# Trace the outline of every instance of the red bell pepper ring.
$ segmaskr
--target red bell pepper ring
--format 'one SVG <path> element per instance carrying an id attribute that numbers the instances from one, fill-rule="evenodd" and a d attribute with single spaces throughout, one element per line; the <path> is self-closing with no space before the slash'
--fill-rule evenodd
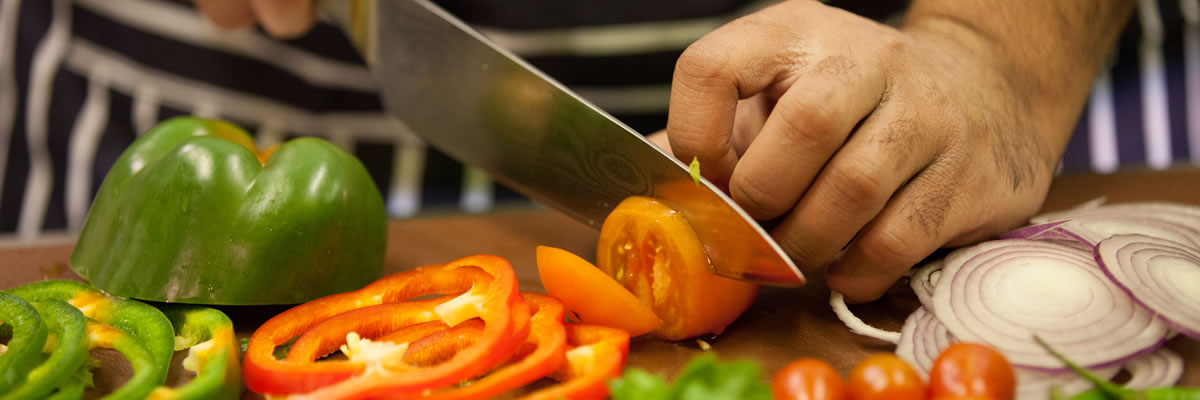
<path id="1" fill-rule="evenodd" d="M 482 374 L 507 357 L 525 338 L 515 336 L 512 308 L 519 300 L 516 277 L 510 264 L 502 258 L 488 255 L 476 255 L 441 264 L 426 266 L 384 277 L 357 291 L 327 296 L 292 308 L 268 320 L 251 337 L 244 360 L 244 375 L 247 386 L 255 392 L 269 394 L 288 394 L 312 392 L 322 388 L 331 389 L 330 394 L 368 393 L 378 390 L 415 390 L 452 384 L 462 379 Z M 383 368 L 368 368 L 368 363 L 361 361 L 337 361 L 303 362 L 276 359 L 273 354 L 275 347 L 288 341 L 336 315 L 368 306 L 395 303 L 427 295 L 464 293 L 458 297 L 437 306 L 435 312 L 450 326 L 474 317 L 482 319 L 486 325 L 484 334 L 476 344 L 460 352 L 450 361 L 428 368 L 402 372 L 390 372 Z M 388 377 L 386 382 L 371 378 L 382 374 Z M 351 385 L 333 385 L 344 381 Z"/>
<path id="2" fill-rule="evenodd" d="M 562 378 L 562 382 L 527 395 L 521 400 L 558 400 L 562 399 L 579 400 L 604 399 L 609 393 L 607 382 L 620 374 L 627 357 L 630 335 L 624 330 L 592 325 L 571 324 L 566 327 L 567 341 L 570 348 L 566 351 L 566 365 L 558 373 Z"/>
<path id="3" fill-rule="evenodd" d="M 561 367 L 565 360 L 563 355 L 566 350 L 566 332 L 563 323 L 564 306 L 559 301 L 551 297 L 530 293 L 523 293 L 523 297 L 534 313 L 530 320 L 531 329 L 525 343 L 526 348 L 532 347 L 532 350 L 516 361 L 507 365 L 468 385 L 447 390 L 424 393 L 388 396 L 388 398 L 415 398 L 431 400 L 451 400 L 488 399 L 533 382 L 553 372 Z"/>

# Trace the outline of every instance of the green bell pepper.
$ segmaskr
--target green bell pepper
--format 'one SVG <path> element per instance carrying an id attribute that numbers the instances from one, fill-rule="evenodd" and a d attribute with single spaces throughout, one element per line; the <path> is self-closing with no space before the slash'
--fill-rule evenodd
<path id="1" fill-rule="evenodd" d="M 27 374 L 41 362 L 41 353 L 48 336 L 48 328 L 35 307 L 24 299 L 13 294 L 5 292 L 0 292 L 0 321 L 12 327 L 12 336 L 4 353 L 0 354 L 0 393 L 5 393 L 15 387 L 26 379 Z"/>
<path id="2" fill-rule="evenodd" d="M 357 289 L 381 276 L 388 221 L 381 196 L 363 165 L 352 155 L 321 139 L 299 138 L 259 154 L 250 136 L 236 126 L 220 121 L 181 117 L 163 122 L 134 142 L 115 163 L 101 186 L 71 258 L 71 267 L 96 287 L 119 296 L 158 301 L 209 304 L 297 304 L 323 296 Z"/>
<path id="3" fill-rule="evenodd" d="M 87 327 L 89 346 L 113 348 L 123 353 L 134 366 L 135 375 L 117 394 L 123 395 L 113 398 L 121 398 L 132 393 L 139 393 L 147 385 L 146 394 L 155 387 L 164 383 L 174 351 L 174 331 L 170 321 L 159 309 L 138 301 L 108 295 L 81 282 L 66 280 L 52 280 L 29 283 L 8 291 L 22 298 L 37 302 L 55 299 L 64 301 L 77 308 L 87 317 L 99 323 L 89 323 Z M 145 397 L 144 392 L 140 397 L 135 394 L 132 398 Z M 102 325 L 111 329 L 103 329 L 96 325 Z M 105 335 L 96 335 L 97 331 Z"/>
<path id="4" fill-rule="evenodd" d="M 184 369 L 198 373 L 191 381 L 177 388 L 159 387 L 149 397 L 154 400 L 177 399 L 181 400 L 200 399 L 236 399 L 241 397 L 243 388 L 239 357 L 239 349 L 232 322 L 225 314 L 218 310 L 205 307 L 185 305 L 167 305 L 162 308 L 175 327 L 175 350 L 189 349 L 188 355 L 183 362 Z"/>
<path id="5" fill-rule="evenodd" d="M 54 344 L 49 356 L 38 366 L 29 372 L 26 380 L 12 391 L 0 396 L 0 400 L 39 399 L 50 393 L 82 367 L 87 356 L 85 330 L 86 318 L 78 309 L 61 300 L 51 299 L 34 304 L 54 336 Z"/>

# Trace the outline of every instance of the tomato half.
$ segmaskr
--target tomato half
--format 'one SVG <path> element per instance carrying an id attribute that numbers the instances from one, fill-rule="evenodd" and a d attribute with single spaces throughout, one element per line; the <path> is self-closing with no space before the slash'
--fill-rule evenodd
<path id="1" fill-rule="evenodd" d="M 932 398 L 977 396 L 990 398 L 996 400 L 1006 400 L 1014 398 L 1016 381 L 1014 369 L 1005 357 L 995 349 L 985 345 L 974 343 L 956 343 L 944 350 L 935 361 L 930 374 L 930 394 Z"/>
<path id="2" fill-rule="evenodd" d="M 772 382 L 772 388 L 773 398 L 779 400 L 845 400 L 845 392 L 843 380 L 836 370 L 829 364 L 821 360 L 810 358 L 801 358 L 791 362 L 774 375 Z"/>
<path id="3" fill-rule="evenodd" d="M 603 223 L 598 244 L 597 265 L 603 272 L 613 277 L 629 290 L 644 304 L 648 305 L 664 323 L 650 334 L 668 340 L 679 340 L 710 333 L 719 334 L 748 308 L 758 294 L 758 285 L 714 275 L 709 259 L 697 236 L 684 216 L 663 202 L 646 197 L 634 196 L 626 199 L 616 207 Z"/>
<path id="4" fill-rule="evenodd" d="M 847 389 L 848 399 L 855 400 L 881 399 L 902 400 L 912 399 L 917 400 L 924 399 L 926 395 L 926 386 L 919 374 L 907 363 L 893 354 L 885 353 L 879 353 L 871 356 L 861 362 L 852 370 L 847 383 Z"/>
<path id="5" fill-rule="evenodd" d="M 574 313 L 582 323 L 604 326 L 625 330 L 633 337 L 645 334 L 661 326 L 662 322 L 649 307 L 641 303 L 638 298 L 612 278 L 601 271 L 588 261 L 566 250 L 544 246 L 538 246 L 536 252 L 538 272 L 543 286 L 551 296 L 556 298 L 563 303 L 569 314 Z"/>

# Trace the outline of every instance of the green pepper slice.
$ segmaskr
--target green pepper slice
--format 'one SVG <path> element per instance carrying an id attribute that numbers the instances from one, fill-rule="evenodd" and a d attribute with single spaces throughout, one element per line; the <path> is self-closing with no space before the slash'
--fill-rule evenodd
<path id="1" fill-rule="evenodd" d="M 155 388 L 162 384 L 168 364 L 161 363 L 156 359 L 155 355 L 134 336 L 125 331 L 99 321 L 89 320 L 86 328 L 90 347 L 108 348 L 118 351 L 130 362 L 134 373 L 127 382 L 102 399 L 108 400 L 146 399 Z"/>
<path id="2" fill-rule="evenodd" d="M 0 393 L 6 393 L 24 380 L 26 376 L 41 360 L 41 352 L 48 337 L 48 328 L 33 305 L 14 294 L 0 291 L 0 321 L 12 328 L 12 336 L 4 353 L 0 355 Z"/>
<path id="3" fill-rule="evenodd" d="M 37 399 L 49 394 L 83 366 L 86 357 L 85 332 L 86 317 L 77 309 L 62 300 L 52 299 L 32 304 L 37 308 L 55 339 L 52 351 L 43 363 L 30 371 L 25 382 L 6 394 L 0 396 L 0 400 Z"/>
<path id="4" fill-rule="evenodd" d="M 12 289 L 9 292 L 31 301 L 62 300 L 77 308 L 87 317 L 127 333 L 130 339 L 110 340 L 116 350 L 126 349 L 133 354 L 137 354 L 132 345 L 144 348 L 149 355 L 149 361 L 144 369 L 146 376 L 138 378 L 151 383 L 150 389 L 161 384 L 165 381 L 174 350 L 174 331 L 168 318 L 158 309 L 150 305 L 137 301 L 108 295 L 81 282 L 65 280 L 51 280 L 31 283 Z M 93 335 L 89 324 L 88 338 L 95 343 L 98 338 Z M 127 353 L 130 363 L 135 361 Z M 135 363 L 135 378 L 137 370 Z"/>
<path id="5" fill-rule="evenodd" d="M 191 381 L 177 388 L 159 387 L 151 394 L 150 399 L 236 399 L 242 395 L 242 377 L 238 356 L 239 349 L 232 322 L 223 312 L 212 308 L 188 305 L 168 305 L 163 307 L 164 312 L 176 328 L 175 350 L 189 349 L 189 353 L 183 362 L 184 369 L 198 373 Z"/>

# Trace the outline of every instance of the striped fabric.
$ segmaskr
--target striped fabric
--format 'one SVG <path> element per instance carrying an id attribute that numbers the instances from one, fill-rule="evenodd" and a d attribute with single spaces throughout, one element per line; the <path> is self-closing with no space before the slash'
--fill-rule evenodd
<path id="1" fill-rule="evenodd" d="M 185 0 L 0 0 L 0 238 L 15 244 L 77 233 L 106 171 L 137 135 L 167 117 L 188 114 L 228 119 L 251 130 L 261 147 L 301 135 L 323 137 L 360 157 L 384 195 L 390 215 L 397 218 L 448 212 L 484 212 L 498 207 L 530 205 L 528 201 L 474 169 L 465 167 L 406 132 L 398 132 L 382 115 L 374 84 L 355 52 L 336 28 L 322 24 L 302 38 L 280 42 L 254 29 L 227 33 L 212 26 Z M 518 3 L 487 0 L 443 0 L 442 6 L 639 131 L 649 133 L 665 127 L 670 78 L 675 60 L 685 46 L 725 22 L 768 5 L 768 1 L 695 0 L 682 7 L 671 1 L 617 0 L 603 1 L 526 0 Z M 1112 171 L 1122 168 L 1164 168 L 1177 163 L 1200 163 L 1200 0 L 1142 0 L 1115 53 L 1110 70 L 1097 80 L 1090 102 L 1062 161 L 1063 172 Z M 902 1 L 835 1 L 836 5 L 880 21 L 894 16 L 905 6 Z"/>

